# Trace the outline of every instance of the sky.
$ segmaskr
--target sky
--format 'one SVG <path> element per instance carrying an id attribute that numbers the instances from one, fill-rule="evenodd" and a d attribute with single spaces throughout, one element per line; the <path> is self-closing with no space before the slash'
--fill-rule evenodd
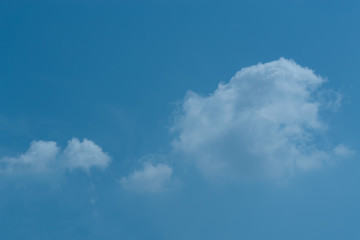
<path id="1" fill-rule="evenodd" d="M 130 239 L 210 239 L 359 239 L 360 199 L 359 126 L 360 117 L 356 106 L 360 103 L 358 73 L 360 58 L 360 3 L 356 1 L 261 0 L 191 1 L 137 0 L 7 1 L 0 1 L 0 239 Z"/>

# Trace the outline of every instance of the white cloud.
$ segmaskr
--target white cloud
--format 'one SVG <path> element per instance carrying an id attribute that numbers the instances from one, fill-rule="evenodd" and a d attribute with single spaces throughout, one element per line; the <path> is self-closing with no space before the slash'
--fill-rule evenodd
<path id="1" fill-rule="evenodd" d="M 56 159 L 59 152 L 59 148 L 55 142 L 51 141 L 43 141 L 35 141 L 31 142 L 29 149 L 24 153 L 16 157 L 5 157 L 0 160 L 3 171 L 4 169 L 6 172 L 21 171 L 25 171 L 40 172 L 48 170 L 48 168 L 54 164 Z"/>
<path id="2" fill-rule="evenodd" d="M 85 138 L 82 142 L 76 138 L 72 138 L 68 143 L 66 147 L 63 152 L 63 158 L 67 167 L 72 170 L 78 168 L 80 168 L 88 172 L 92 167 L 104 169 L 108 166 L 110 162 L 110 158 L 107 154 L 103 152 L 102 148 L 97 145 L 93 142 Z"/>
<path id="3" fill-rule="evenodd" d="M 145 192 L 152 193 L 165 191 L 171 188 L 172 178 L 171 180 L 173 169 L 167 165 L 160 163 L 156 165 L 149 163 L 144 163 L 143 169 L 134 171 L 132 174 L 127 177 L 122 178 L 120 182 L 124 188 L 137 192 Z"/>
<path id="4" fill-rule="evenodd" d="M 193 92 L 188 92 L 176 117 L 172 130 L 176 133 L 176 137 L 172 144 L 176 152 L 196 165 L 203 174 L 209 178 L 243 179 L 263 177 L 277 178 L 291 175 L 298 170 L 308 170 L 321 167 L 332 157 L 332 150 L 318 147 L 318 134 L 326 132 L 327 126 L 320 118 L 319 110 L 329 108 L 323 104 L 330 104 L 322 94 L 321 100 L 316 99 L 318 88 L 326 81 L 321 77 L 315 74 L 311 69 L 301 67 L 293 61 L 282 58 L 276 61 L 244 68 L 240 71 L 227 83 L 221 83 L 215 91 L 208 96 L 201 96 Z M 333 151 L 340 153 L 344 152 L 341 148 Z M 337 108 L 340 102 L 335 99 Z"/>
<path id="5" fill-rule="evenodd" d="M 46 173 L 50 171 L 63 171 L 68 169 L 72 170 L 78 168 L 87 171 L 93 167 L 103 169 L 107 167 L 110 161 L 110 157 L 102 151 L 102 149 L 93 142 L 89 140 L 85 139 L 82 142 L 75 138 L 73 138 L 68 143 L 64 151 L 61 151 L 56 142 L 50 141 L 33 141 L 30 145 L 29 149 L 24 153 L 16 157 L 3 157 L 0 161 L 0 173 Z"/>

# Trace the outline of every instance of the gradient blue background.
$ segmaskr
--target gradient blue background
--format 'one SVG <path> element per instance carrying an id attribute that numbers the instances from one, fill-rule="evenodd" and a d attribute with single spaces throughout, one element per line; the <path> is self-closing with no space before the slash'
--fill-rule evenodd
<path id="1" fill-rule="evenodd" d="M 317 74 L 330 79 L 326 86 L 341 92 L 344 97 L 343 105 L 337 113 L 329 116 L 329 139 L 340 139 L 355 150 L 359 149 L 358 104 L 360 49 L 360 3 L 356 1 L 178 1 L 0 1 L 0 156 L 10 155 L 25 151 L 33 139 L 54 140 L 63 146 L 70 137 L 89 138 L 99 145 L 114 158 L 111 166 L 103 173 L 86 174 L 79 172 L 72 173 L 64 179 L 8 179 L 0 177 L 0 239 L 277 239 L 359 239 L 360 206 L 359 175 L 360 165 L 356 158 L 316 171 L 299 176 L 283 186 L 256 183 L 237 186 L 211 186 L 196 174 L 184 181 L 181 189 L 170 194 L 141 195 L 124 192 L 116 181 L 131 170 L 131 162 L 147 154 L 168 152 L 172 136 L 168 131 L 169 122 L 176 102 L 184 97 L 186 91 L 191 90 L 204 94 L 212 92 L 219 82 L 228 80 L 243 67 L 284 57 L 315 70 Z"/>

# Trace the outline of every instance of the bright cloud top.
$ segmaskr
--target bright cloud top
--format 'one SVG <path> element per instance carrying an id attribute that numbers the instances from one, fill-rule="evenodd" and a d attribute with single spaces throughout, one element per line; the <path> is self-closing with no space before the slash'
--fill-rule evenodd
<path id="1" fill-rule="evenodd" d="M 62 151 L 55 141 L 34 141 L 30 144 L 30 148 L 24 153 L 16 157 L 5 157 L 0 160 L 0 173 L 37 173 L 70 169 L 68 170 L 81 169 L 88 172 L 92 168 L 96 168 L 105 169 L 109 164 L 111 159 L 100 147 L 90 140 L 85 139 L 81 142 L 76 138 L 72 138 L 68 143 L 65 149 Z"/>
<path id="2" fill-rule="evenodd" d="M 325 81 L 322 77 L 315 75 L 311 69 L 301 67 L 293 61 L 281 58 L 276 61 L 244 68 L 233 77 L 228 84 L 221 83 L 215 91 L 209 96 L 201 96 L 193 92 L 188 92 L 183 102 L 172 129 L 177 135 L 172 144 L 175 150 L 197 166 L 206 177 L 212 178 L 221 177 L 235 179 L 242 179 L 262 176 L 276 178 L 291 175 L 297 171 L 318 168 L 331 159 L 334 151 L 337 156 L 346 154 L 349 150 L 345 146 L 341 145 L 334 150 L 327 147 L 319 148 L 318 133 L 326 132 L 327 126 L 321 119 L 319 113 L 321 109 L 325 109 L 333 101 L 329 99 L 324 100 L 324 94 L 318 94 L 319 88 Z M 321 100 L 317 100 L 316 95 L 321 96 Z"/>
<path id="3" fill-rule="evenodd" d="M 169 189 L 172 183 L 172 177 L 173 169 L 167 165 L 160 163 L 156 165 L 149 163 L 145 163 L 142 170 L 135 170 L 132 174 L 127 177 L 122 178 L 120 182 L 124 188 L 137 192 L 145 192 L 150 193 L 161 192 L 165 191 Z"/>

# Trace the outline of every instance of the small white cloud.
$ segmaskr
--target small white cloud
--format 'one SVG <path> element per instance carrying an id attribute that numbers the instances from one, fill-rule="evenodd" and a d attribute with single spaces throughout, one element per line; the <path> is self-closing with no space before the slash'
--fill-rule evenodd
<path id="1" fill-rule="evenodd" d="M 277 178 L 292 174 L 296 171 L 314 169 L 323 166 L 332 156 L 333 152 L 317 146 L 319 133 L 325 132 L 328 126 L 320 117 L 320 110 L 330 108 L 337 108 L 340 104 L 340 97 L 332 91 L 319 95 L 319 88 L 326 80 L 317 75 L 310 69 L 299 66 L 294 61 L 281 58 L 279 60 L 242 69 L 227 83 L 221 83 L 215 91 L 208 96 L 201 96 L 193 92 L 188 92 L 176 117 L 172 130 L 177 135 L 172 144 L 176 152 L 195 165 L 208 178 L 242 179 L 246 178 L 271 177 Z M 346 149 L 341 147 L 334 151 L 338 156 L 347 153 Z M 330 96 L 335 96 L 336 100 L 330 100 Z M 321 96 L 320 100 L 315 96 Z"/>
<path id="2" fill-rule="evenodd" d="M 55 142 L 51 141 L 43 141 L 35 141 L 31 142 L 29 149 L 24 153 L 16 157 L 5 157 L 1 160 L 3 169 L 7 172 L 19 171 L 17 170 L 28 172 L 28 171 L 39 172 L 47 171 L 51 166 L 55 164 L 55 161 L 59 152 L 59 148 Z"/>
<path id="3" fill-rule="evenodd" d="M 152 193 L 165 191 L 170 189 L 172 184 L 172 178 L 171 180 L 173 169 L 167 165 L 163 164 L 152 165 L 151 163 L 144 163 L 143 169 L 134 171 L 132 174 L 127 177 L 122 178 L 120 182 L 124 188 L 137 192 L 143 192 Z"/>
<path id="4" fill-rule="evenodd" d="M 347 157 L 352 155 L 356 152 L 352 150 L 342 144 L 339 144 L 339 145 L 335 147 L 333 151 L 335 155 L 342 157 Z"/>
<path id="5" fill-rule="evenodd" d="M 78 168 L 87 171 L 93 167 L 104 169 L 109 165 L 110 158 L 107 154 L 103 152 L 101 148 L 92 141 L 85 139 L 82 142 L 75 138 L 73 138 L 68 143 L 64 151 L 61 151 L 56 142 L 50 141 L 33 141 L 30 145 L 29 149 L 24 153 L 16 157 L 3 157 L 0 161 L 0 173 L 28 173 L 26 174 L 35 173 L 46 173 L 50 171 L 63 171 L 67 169 L 71 170 Z"/>
<path id="6" fill-rule="evenodd" d="M 96 168 L 105 169 L 109 164 L 111 159 L 107 154 L 103 152 L 102 148 L 97 145 L 92 141 L 85 138 L 82 142 L 76 138 L 72 138 L 68 143 L 62 154 L 64 160 L 67 168 L 71 170 L 79 168 L 84 170 L 88 172 L 92 167 Z"/>

